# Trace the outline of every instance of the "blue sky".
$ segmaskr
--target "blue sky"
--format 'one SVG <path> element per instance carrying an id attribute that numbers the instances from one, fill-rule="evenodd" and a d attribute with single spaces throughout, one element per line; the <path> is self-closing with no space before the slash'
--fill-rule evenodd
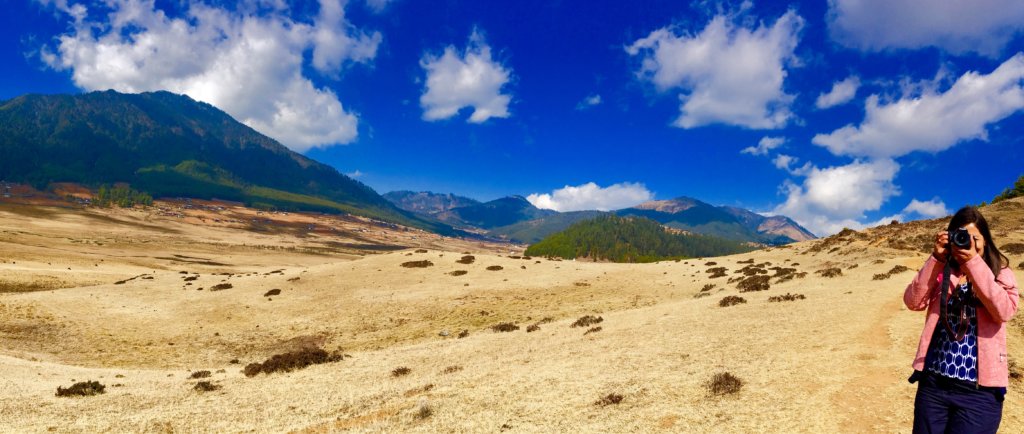
<path id="1" fill-rule="evenodd" d="M 8 1 L 0 23 L 1 100 L 27 93 L 73 93 L 111 88 L 126 92 L 166 89 L 217 105 L 241 121 L 296 150 L 348 173 L 382 193 L 399 189 L 451 192 L 483 200 L 519 193 L 539 206 L 561 210 L 622 208 L 645 200 L 690 196 L 714 203 L 788 215 L 820 235 L 884 222 L 938 216 L 965 204 L 989 200 L 1024 172 L 1024 3 L 1015 0 L 898 2 L 837 0 L 808 2 L 550 1 L 459 1 L 361 0 L 202 2 L 112 0 L 108 2 Z"/>

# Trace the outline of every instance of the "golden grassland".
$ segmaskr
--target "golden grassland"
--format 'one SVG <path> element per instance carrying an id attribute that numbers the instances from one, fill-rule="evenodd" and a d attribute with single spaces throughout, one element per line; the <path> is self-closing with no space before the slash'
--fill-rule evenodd
<path id="1" fill-rule="evenodd" d="M 0 431 L 113 432 L 253 432 L 909 432 L 915 387 L 906 382 L 924 315 L 902 307 L 902 291 L 926 257 L 930 235 L 945 224 L 939 220 L 888 226 L 734 256 L 643 264 L 617 264 L 527 259 L 508 254 L 511 246 L 445 238 L 401 228 L 382 227 L 366 220 L 297 214 L 262 214 L 241 208 L 182 211 L 180 217 L 157 208 L 128 210 L 71 209 L 0 203 Z M 324 348 L 344 359 L 289 372 L 244 376 L 243 366 L 308 347 Z M 1024 244 L 1024 199 L 983 208 L 1001 245 Z M 1020 383 L 1013 382 L 1005 403 L 1003 431 L 1022 431 Z M 56 388 L 92 380 L 106 385 L 105 393 L 89 397 L 55 397 Z M 736 393 L 713 394 L 708 382 L 726 372 L 743 382 Z M 770 290 L 740 293 L 738 279 L 768 275 Z M 1010 327 L 1011 360 L 1024 342 L 1019 318 Z M 207 370 L 215 391 L 196 391 L 192 372 Z M 603 322 L 585 327 L 570 326 L 583 315 L 599 316 Z M 726 296 L 741 296 L 746 302 L 720 308 Z M 492 325 L 514 323 L 519 330 L 495 333 Z M 770 296 L 804 295 L 791 301 L 769 302 Z M 1015 269 L 1024 258 L 1021 253 L 1009 254 Z M 402 267 L 411 261 L 430 261 L 427 267 Z M 467 254 L 475 258 L 470 264 L 456 262 Z M 707 271 L 724 266 L 723 278 Z"/>

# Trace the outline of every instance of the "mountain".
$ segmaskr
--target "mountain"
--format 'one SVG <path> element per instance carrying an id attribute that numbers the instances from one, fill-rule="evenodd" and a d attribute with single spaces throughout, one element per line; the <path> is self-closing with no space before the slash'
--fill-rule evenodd
<path id="1" fill-rule="evenodd" d="M 76 95 L 25 95 L 0 103 L 0 179 L 29 183 L 41 188 L 52 182 L 70 182 L 96 186 L 100 184 L 124 182 L 155 196 L 182 196 L 240 201 L 252 206 L 330 212 L 344 212 L 372 217 L 443 233 L 452 231 L 450 227 L 427 220 L 397 208 L 366 185 L 345 176 L 332 167 L 316 162 L 245 126 L 214 106 L 167 92 L 132 94 L 105 91 Z"/>
<path id="2" fill-rule="evenodd" d="M 383 195 L 383 197 L 391 202 L 401 209 L 423 215 L 434 216 L 447 212 L 454 208 L 478 205 L 481 203 L 476 200 L 452 194 L 443 194 L 428 192 L 393 191 Z"/>
<path id="3" fill-rule="evenodd" d="M 795 222 L 783 216 L 767 217 L 739 208 L 724 206 L 714 206 L 696 199 L 684 197 L 668 200 L 649 201 L 633 207 L 616 211 L 620 216 L 637 216 L 649 218 L 669 227 L 701 234 L 717 236 L 735 240 L 771 244 L 778 244 L 815 239 L 814 235 Z"/>
<path id="4" fill-rule="evenodd" d="M 506 226 L 521 222 L 549 216 L 557 214 L 557 211 L 539 209 L 534 206 L 522 196 L 510 196 L 482 203 L 454 208 L 448 211 L 435 215 L 439 220 L 457 226 L 471 226 L 484 229 L 489 229 Z"/>
<path id="5" fill-rule="evenodd" d="M 675 258 L 716 256 L 733 254 L 754 250 L 752 246 L 737 241 L 694 234 L 686 235 L 673 233 L 655 221 L 640 217 L 622 217 L 609 214 L 576 223 L 563 231 L 553 234 L 530 246 L 524 253 L 531 256 L 555 256 L 567 259 L 584 258 L 617 262 L 651 262 Z"/>
<path id="6" fill-rule="evenodd" d="M 515 223 L 510 225 L 492 228 L 487 232 L 493 236 L 499 236 L 526 243 L 535 243 L 554 233 L 564 230 L 575 223 L 608 214 L 601 211 L 576 211 L 572 212 L 558 213 L 547 216 Z"/>

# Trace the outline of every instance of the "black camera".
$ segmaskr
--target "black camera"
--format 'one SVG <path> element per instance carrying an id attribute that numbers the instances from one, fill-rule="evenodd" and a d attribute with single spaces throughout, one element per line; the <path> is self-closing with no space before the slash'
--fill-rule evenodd
<path id="1" fill-rule="evenodd" d="M 970 249 L 972 242 L 972 237 L 968 230 L 964 228 L 960 228 L 949 232 L 949 240 L 950 244 L 957 247 L 961 249 Z"/>

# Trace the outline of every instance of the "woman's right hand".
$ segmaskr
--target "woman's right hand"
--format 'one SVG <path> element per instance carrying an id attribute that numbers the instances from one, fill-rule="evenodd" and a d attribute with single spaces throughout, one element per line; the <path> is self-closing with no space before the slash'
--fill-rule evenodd
<path id="1" fill-rule="evenodd" d="M 943 231 L 938 233 L 937 232 L 935 245 L 932 253 L 935 258 L 941 261 L 946 262 L 949 252 L 949 235 L 948 231 Z"/>

